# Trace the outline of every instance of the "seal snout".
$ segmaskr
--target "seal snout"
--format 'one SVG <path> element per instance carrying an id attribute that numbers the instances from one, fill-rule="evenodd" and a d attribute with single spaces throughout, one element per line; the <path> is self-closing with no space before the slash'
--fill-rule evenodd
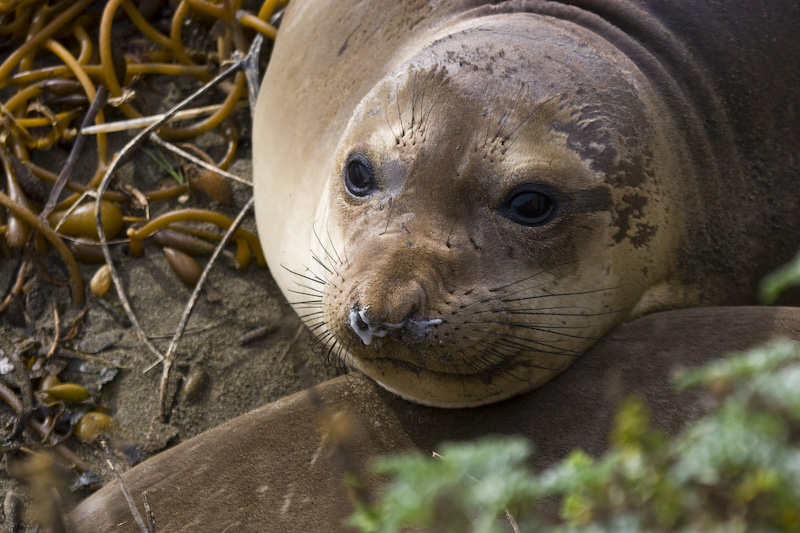
<path id="1" fill-rule="evenodd" d="M 409 317 L 397 323 L 388 322 L 376 320 L 371 317 L 367 307 L 362 308 L 358 303 L 350 310 L 349 317 L 351 329 L 356 333 L 365 345 L 370 345 L 374 337 L 383 337 L 393 330 L 399 330 L 404 328 L 413 330 L 418 334 L 424 334 L 428 327 L 441 324 L 442 319 L 422 320 L 414 320 Z"/>

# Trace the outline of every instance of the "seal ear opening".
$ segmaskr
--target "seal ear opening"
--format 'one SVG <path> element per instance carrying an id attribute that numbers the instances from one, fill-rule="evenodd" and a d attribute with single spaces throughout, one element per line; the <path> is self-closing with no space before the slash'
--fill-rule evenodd
<path id="1" fill-rule="evenodd" d="M 350 154 L 346 159 L 342 173 L 343 181 L 348 194 L 358 198 L 362 198 L 368 196 L 377 190 L 377 184 L 373 167 L 368 158 L 360 153 L 356 152 Z"/>

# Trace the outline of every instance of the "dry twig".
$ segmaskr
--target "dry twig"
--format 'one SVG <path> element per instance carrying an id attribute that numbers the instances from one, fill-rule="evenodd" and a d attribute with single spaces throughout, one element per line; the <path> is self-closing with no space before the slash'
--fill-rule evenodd
<path id="1" fill-rule="evenodd" d="M 161 419 L 167 418 L 168 412 L 171 407 L 167 405 L 166 389 L 170 371 L 174 357 L 192 311 L 210 271 L 216 260 L 229 242 L 245 216 L 254 203 L 255 198 L 251 197 L 235 218 L 223 237 L 218 244 L 213 254 L 207 263 L 199 279 L 187 304 L 177 329 L 171 341 L 163 361 L 162 375 L 160 384 L 159 399 L 161 407 Z"/>
<path id="2" fill-rule="evenodd" d="M 238 182 L 252 187 L 252 183 L 249 181 L 234 174 L 228 172 L 193 155 L 177 146 L 162 139 L 155 133 L 150 134 L 150 141 L 188 160 L 205 169 Z"/>
<path id="3" fill-rule="evenodd" d="M 140 512 L 136 506 L 124 480 L 123 481 L 122 473 L 117 465 L 112 459 L 112 455 L 106 440 L 101 440 L 100 443 L 102 448 L 106 455 L 106 463 L 111 469 L 120 486 L 120 488 L 125 498 L 131 512 L 131 514 L 139 527 L 142 533 L 151 533 L 145 524 Z"/>
<path id="4" fill-rule="evenodd" d="M 107 264 L 120 301 L 139 338 L 158 359 L 157 363 L 165 361 L 165 357 L 153 344 L 147 336 L 140 324 L 131 306 L 126 294 L 125 289 L 113 263 L 107 239 L 102 225 L 101 214 L 101 201 L 110 184 L 112 177 L 124 160 L 153 133 L 179 111 L 187 106 L 220 83 L 240 70 L 244 62 L 245 58 L 238 57 L 229 67 L 199 89 L 180 102 L 169 111 L 161 115 L 161 118 L 144 129 L 128 142 L 117 155 L 106 170 L 97 190 L 95 209 L 95 219 L 101 248 Z M 247 56 L 248 59 L 259 52 L 262 39 L 257 36 Z M 152 364 L 146 371 L 153 367 Z"/>
<path id="5" fill-rule="evenodd" d="M 56 182 L 52 188 L 47 202 L 39 215 L 40 219 L 47 220 L 47 216 L 52 212 L 56 205 L 59 197 L 67 182 L 70 178 L 78 162 L 79 157 L 82 153 L 86 138 L 79 130 L 69 154 L 68 158 L 61 171 Z M 108 91 L 105 86 L 100 85 L 97 90 L 96 95 L 91 105 L 84 118 L 81 128 L 89 126 L 94 120 L 100 110 L 105 104 L 108 97 Z"/>

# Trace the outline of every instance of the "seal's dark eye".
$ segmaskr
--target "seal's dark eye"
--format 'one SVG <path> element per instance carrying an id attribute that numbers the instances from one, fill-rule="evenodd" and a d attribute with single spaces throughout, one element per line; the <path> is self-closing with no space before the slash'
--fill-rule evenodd
<path id="1" fill-rule="evenodd" d="M 351 194 L 358 197 L 363 197 L 369 195 L 377 189 L 377 186 L 372 166 L 367 158 L 362 155 L 357 153 L 352 153 L 347 159 L 343 171 L 343 178 L 346 189 Z"/>
<path id="2" fill-rule="evenodd" d="M 551 221 L 555 216 L 557 209 L 557 203 L 553 195 L 535 186 L 527 184 L 516 188 L 509 194 L 500 209 L 501 214 L 516 223 L 528 226 L 541 226 Z"/>

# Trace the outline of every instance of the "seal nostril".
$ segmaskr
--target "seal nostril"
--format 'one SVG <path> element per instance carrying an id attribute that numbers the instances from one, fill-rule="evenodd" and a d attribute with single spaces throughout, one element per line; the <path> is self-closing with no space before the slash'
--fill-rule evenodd
<path id="1" fill-rule="evenodd" d="M 416 336 L 424 336 L 430 327 L 441 324 L 443 319 L 419 320 L 412 319 L 408 317 L 396 323 L 376 320 L 368 314 L 367 307 L 362 308 L 358 303 L 351 308 L 348 316 L 350 329 L 362 340 L 364 345 L 370 345 L 375 337 L 386 337 L 391 331 L 404 329 L 409 330 Z"/>
<path id="2" fill-rule="evenodd" d="M 366 316 L 364 310 L 361 310 L 359 306 L 357 305 L 350 310 L 349 317 L 350 328 L 356 333 L 365 345 L 370 345 L 373 337 L 373 333 L 370 329 L 368 322 L 365 320 Z"/>

